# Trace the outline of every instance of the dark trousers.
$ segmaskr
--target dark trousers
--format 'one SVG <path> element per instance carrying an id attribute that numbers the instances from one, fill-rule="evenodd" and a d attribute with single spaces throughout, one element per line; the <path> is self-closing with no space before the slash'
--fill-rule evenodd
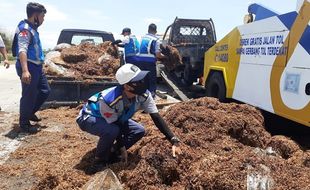
<path id="1" fill-rule="evenodd" d="M 128 149 L 143 137 L 145 132 L 143 126 L 136 122 L 130 119 L 126 125 L 127 126 L 120 126 L 113 123 L 109 124 L 104 118 L 96 117 L 86 114 L 82 114 L 77 118 L 77 122 L 81 130 L 85 131 L 93 135 L 99 136 L 99 140 L 97 146 L 96 152 L 96 156 L 101 158 L 109 162 L 109 158 L 114 141 L 118 138 L 121 133 L 120 132 L 122 129 L 124 135 L 123 140 L 126 149 Z M 126 130 L 120 128 L 122 127 Z"/>
<path id="2" fill-rule="evenodd" d="M 154 98 L 157 86 L 157 78 L 156 67 L 156 63 L 144 62 L 135 62 L 137 63 L 133 63 L 137 66 L 142 70 L 150 71 L 147 77 L 148 83 L 148 89 L 151 93 Z"/>
<path id="3" fill-rule="evenodd" d="M 126 56 L 125 59 L 125 63 L 129 63 L 134 64 L 138 62 L 138 58 L 135 56 Z"/>
<path id="4" fill-rule="evenodd" d="M 30 84 L 26 84 L 22 82 L 21 81 L 22 89 L 22 96 L 20 100 L 20 116 L 19 121 L 20 125 L 25 125 L 30 124 L 29 119 L 30 117 L 38 111 L 44 102 L 47 98 L 50 92 L 50 87 L 49 87 L 47 79 L 42 69 L 42 65 L 36 65 L 32 63 L 28 62 L 28 69 L 31 75 L 31 80 Z M 22 69 L 21 64 L 18 60 L 16 63 L 16 69 L 17 73 L 20 78 L 22 77 Z"/>

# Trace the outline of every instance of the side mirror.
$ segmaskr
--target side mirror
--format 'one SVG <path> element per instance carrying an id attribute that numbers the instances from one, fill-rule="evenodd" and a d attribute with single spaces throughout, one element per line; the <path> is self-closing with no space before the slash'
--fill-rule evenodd
<path id="1" fill-rule="evenodd" d="M 309 82 L 306 86 L 305 91 L 306 94 L 309 95 L 310 95 L 310 84 Z"/>
<path id="2" fill-rule="evenodd" d="M 244 16 L 244 24 L 247 24 L 253 22 L 253 14 L 248 14 Z"/>

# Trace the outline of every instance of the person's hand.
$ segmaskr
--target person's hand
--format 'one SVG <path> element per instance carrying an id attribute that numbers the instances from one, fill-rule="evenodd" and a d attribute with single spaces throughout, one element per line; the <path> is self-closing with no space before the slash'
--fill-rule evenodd
<path id="1" fill-rule="evenodd" d="M 128 154 L 126 149 L 125 146 L 124 146 L 120 148 L 121 156 L 122 163 L 123 161 L 126 165 L 127 164 L 128 158 Z"/>
<path id="2" fill-rule="evenodd" d="M 10 65 L 8 60 L 6 58 L 4 61 L 4 65 L 6 68 L 7 69 L 8 69 Z"/>
<path id="3" fill-rule="evenodd" d="M 113 42 L 111 42 L 111 45 L 117 45 L 122 42 L 121 40 L 117 40 Z"/>
<path id="4" fill-rule="evenodd" d="M 172 148 L 172 155 L 175 159 L 176 155 L 178 155 L 182 154 L 181 147 L 180 149 L 179 142 L 177 145 L 173 145 Z"/>
<path id="5" fill-rule="evenodd" d="M 26 72 L 22 72 L 22 76 L 21 81 L 26 84 L 30 84 L 31 80 L 31 73 L 30 75 L 29 71 L 24 71 Z"/>
<path id="6" fill-rule="evenodd" d="M 182 152 L 180 146 L 180 141 L 177 137 L 173 137 L 171 140 L 172 144 L 173 142 L 172 151 L 172 156 L 175 158 L 178 153 L 178 155 L 182 154 Z"/>
<path id="7" fill-rule="evenodd" d="M 163 56 L 163 58 L 161 59 L 168 60 L 169 60 L 169 57 L 166 55 L 162 54 Z"/>

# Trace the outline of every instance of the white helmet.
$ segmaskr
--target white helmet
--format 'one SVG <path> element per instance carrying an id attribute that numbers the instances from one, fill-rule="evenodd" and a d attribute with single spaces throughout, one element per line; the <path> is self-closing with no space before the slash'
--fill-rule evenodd
<path id="1" fill-rule="evenodd" d="M 116 73 L 116 78 L 119 83 L 120 84 L 122 85 L 127 83 L 130 82 L 139 81 L 145 78 L 149 71 L 145 71 L 141 70 L 136 66 L 132 64 L 128 63 L 126 64 L 125 64 L 118 69 Z"/>

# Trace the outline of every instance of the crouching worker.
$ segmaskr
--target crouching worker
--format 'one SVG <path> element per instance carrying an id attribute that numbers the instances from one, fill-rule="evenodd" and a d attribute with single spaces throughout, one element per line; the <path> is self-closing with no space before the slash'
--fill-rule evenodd
<path id="1" fill-rule="evenodd" d="M 127 150 L 144 136 L 145 130 L 143 126 L 131 119 L 135 112 L 141 109 L 150 114 L 151 117 L 156 126 L 166 137 L 172 143 L 172 153 L 173 155 L 181 153 L 179 145 L 179 140 L 168 127 L 166 123 L 159 114 L 156 106 L 151 94 L 147 89 L 147 84 L 144 80 L 149 71 L 141 71 L 138 67 L 132 64 L 125 64 L 116 71 L 116 78 L 120 85 L 110 88 L 96 94 L 89 98 L 88 102 L 82 108 L 77 119 L 77 123 L 82 130 L 100 137 L 97 145 L 96 154 L 96 161 L 105 164 L 113 162 L 116 155 L 120 155 L 122 160 L 127 163 Z"/>

